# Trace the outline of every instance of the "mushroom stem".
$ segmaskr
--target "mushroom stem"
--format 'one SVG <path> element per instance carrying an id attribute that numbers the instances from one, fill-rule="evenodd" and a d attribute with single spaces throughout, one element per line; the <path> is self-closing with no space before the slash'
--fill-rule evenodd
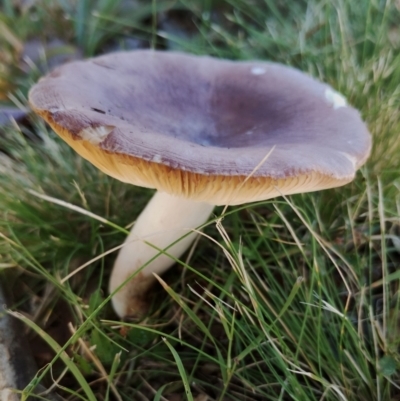
<path id="1" fill-rule="evenodd" d="M 194 232 L 179 240 L 183 236 L 206 222 L 215 205 L 180 198 L 161 192 L 156 192 L 153 197 L 138 218 L 119 253 L 115 262 L 111 276 L 109 289 L 112 293 L 125 281 L 151 259 L 160 253 L 156 248 L 163 250 L 176 241 L 179 241 L 165 251 L 174 258 L 179 258 L 188 248 L 198 234 Z M 160 254 L 156 259 L 152 261 L 136 275 L 113 296 L 112 303 L 115 311 L 121 317 L 143 315 L 146 311 L 145 295 L 155 281 L 154 273 L 160 274 L 173 265 L 175 260 L 164 254 Z"/>

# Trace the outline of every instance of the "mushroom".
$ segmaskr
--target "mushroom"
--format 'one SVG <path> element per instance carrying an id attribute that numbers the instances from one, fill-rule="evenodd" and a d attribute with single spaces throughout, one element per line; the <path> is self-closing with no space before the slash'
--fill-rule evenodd
<path id="1" fill-rule="evenodd" d="M 355 171 L 367 160 L 371 145 L 370 135 L 358 112 L 347 104 L 345 98 L 330 87 L 295 69 L 274 63 L 257 61 L 232 61 L 178 53 L 141 50 L 107 55 L 83 61 L 73 62 L 56 69 L 32 88 L 29 97 L 33 110 L 45 119 L 60 136 L 82 156 L 107 174 L 124 182 L 158 190 L 137 220 L 116 260 L 110 282 L 110 291 L 114 292 L 130 277 L 134 277 L 115 293 L 112 300 L 115 309 L 120 317 L 141 314 L 145 308 L 144 295 L 155 280 L 153 273 L 161 273 L 171 266 L 189 246 L 196 234 L 192 230 L 206 223 L 215 205 L 233 205 L 269 199 L 281 195 L 320 190 L 344 185 L 354 179 Z M 133 274 L 152 258 L 145 268 Z M 166 254 L 156 255 L 167 248 Z"/>

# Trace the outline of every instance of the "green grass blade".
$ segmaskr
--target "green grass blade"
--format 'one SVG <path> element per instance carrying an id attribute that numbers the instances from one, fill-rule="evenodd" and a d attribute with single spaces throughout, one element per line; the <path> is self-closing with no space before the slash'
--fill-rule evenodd
<path id="1" fill-rule="evenodd" d="M 29 327 L 35 331 L 53 350 L 57 354 L 59 354 L 60 358 L 65 364 L 78 382 L 87 397 L 87 400 L 92 401 L 97 401 L 95 396 L 91 388 L 81 372 L 68 355 L 56 341 L 37 325 L 32 321 L 26 317 L 22 314 L 17 312 L 8 311 L 11 315 L 25 323 Z"/>
<path id="2" fill-rule="evenodd" d="M 182 363 L 182 361 L 178 353 L 168 341 L 164 336 L 163 340 L 166 345 L 167 345 L 171 352 L 177 365 L 178 369 L 182 379 L 183 384 L 185 389 L 185 393 L 188 401 L 194 401 L 193 397 L 188 380 L 185 369 Z"/>

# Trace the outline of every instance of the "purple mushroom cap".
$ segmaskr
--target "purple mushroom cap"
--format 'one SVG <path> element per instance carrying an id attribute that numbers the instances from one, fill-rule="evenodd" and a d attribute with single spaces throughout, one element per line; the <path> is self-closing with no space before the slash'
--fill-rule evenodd
<path id="1" fill-rule="evenodd" d="M 357 110 L 349 106 L 344 98 L 330 87 L 293 68 L 262 61 L 233 61 L 169 52 L 140 50 L 110 54 L 84 61 L 71 62 L 56 69 L 33 87 L 29 96 L 32 108 L 40 115 L 80 154 L 106 173 L 123 181 L 214 204 L 235 204 L 271 198 L 278 195 L 311 191 L 344 185 L 353 179 L 356 171 L 368 158 L 371 146 L 371 137 Z"/>

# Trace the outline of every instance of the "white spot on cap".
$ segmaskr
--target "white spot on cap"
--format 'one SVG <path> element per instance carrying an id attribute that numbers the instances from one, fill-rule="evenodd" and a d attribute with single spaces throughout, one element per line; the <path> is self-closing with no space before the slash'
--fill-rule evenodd
<path id="1" fill-rule="evenodd" d="M 330 88 L 325 89 L 325 97 L 332 106 L 333 104 L 333 108 L 336 109 L 347 106 L 347 101 L 345 97 L 341 94 L 337 92 Z"/>
<path id="2" fill-rule="evenodd" d="M 93 145 L 97 145 L 101 143 L 111 132 L 115 128 L 112 126 L 99 126 L 97 127 L 88 127 L 80 131 L 78 135 L 84 140 L 85 140 L 93 144 Z"/>
<path id="3" fill-rule="evenodd" d="M 262 67 L 256 66 L 255 66 L 251 68 L 251 73 L 254 75 L 261 75 L 266 73 L 266 69 Z"/>
<path id="4" fill-rule="evenodd" d="M 162 158 L 161 155 L 156 154 L 156 155 L 153 156 L 152 161 L 156 163 L 160 163 L 162 162 Z"/>

